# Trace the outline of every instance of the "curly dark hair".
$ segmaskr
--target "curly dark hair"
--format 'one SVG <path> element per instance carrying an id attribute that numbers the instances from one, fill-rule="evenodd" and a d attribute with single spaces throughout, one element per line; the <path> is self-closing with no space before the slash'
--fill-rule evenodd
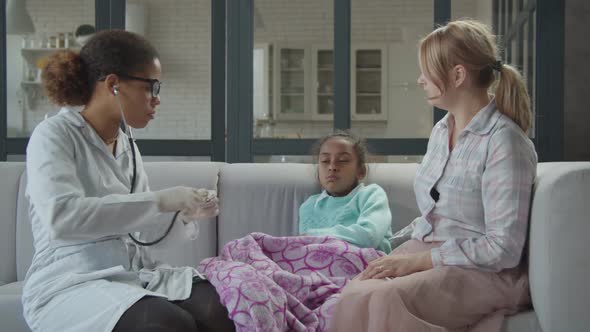
<path id="1" fill-rule="evenodd" d="M 95 34 L 84 46 L 79 53 L 69 50 L 56 52 L 48 58 L 48 62 L 42 72 L 42 80 L 45 92 L 51 101 L 60 106 L 66 105 L 79 106 L 88 104 L 98 80 L 109 74 L 116 74 L 120 75 L 137 73 L 141 72 L 159 56 L 155 48 L 142 36 L 122 30 L 105 30 Z"/>
<path id="2" fill-rule="evenodd" d="M 357 166 L 366 169 L 366 165 L 369 154 L 369 150 L 366 141 L 362 138 L 354 134 L 348 130 L 337 130 L 333 133 L 325 136 L 321 138 L 313 145 L 312 150 L 312 155 L 316 159 L 319 155 L 320 151 L 323 144 L 330 139 L 335 138 L 341 138 L 351 143 L 352 144 L 358 161 Z"/>

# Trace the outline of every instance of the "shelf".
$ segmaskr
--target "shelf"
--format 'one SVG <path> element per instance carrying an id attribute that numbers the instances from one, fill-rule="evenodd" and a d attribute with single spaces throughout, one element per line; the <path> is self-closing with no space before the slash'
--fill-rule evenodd
<path id="1" fill-rule="evenodd" d="M 22 80 L 21 85 L 26 86 L 24 85 L 29 86 L 38 86 L 42 85 L 42 82 L 34 81 L 23 81 Z"/>
<path id="2" fill-rule="evenodd" d="M 35 102 L 34 99 L 43 94 L 43 86 L 41 82 L 29 81 L 22 81 L 21 83 L 21 87 L 24 91 L 28 99 L 29 105 L 31 105 Z"/>
<path id="3" fill-rule="evenodd" d="M 80 48 L 22 48 L 21 50 L 21 54 L 25 57 L 29 56 L 32 57 L 38 57 L 38 56 L 47 54 L 47 55 L 51 54 L 55 52 L 69 50 L 76 51 L 80 51 Z"/>
<path id="4" fill-rule="evenodd" d="M 81 50 L 78 48 L 22 48 L 21 53 L 22 57 L 30 64 L 35 65 L 39 59 L 49 56 L 55 52 L 67 50 L 72 50 L 77 51 Z"/>
<path id="5" fill-rule="evenodd" d="M 302 93 L 290 93 L 284 92 L 286 93 L 281 93 L 281 96 L 303 96 L 306 94 Z"/>
<path id="6" fill-rule="evenodd" d="M 361 92 L 357 92 L 356 95 L 360 97 L 380 97 L 381 95 L 381 93 L 369 93 Z"/>
<path id="7" fill-rule="evenodd" d="M 304 69 L 302 68 L 281 68 L 281 71 L 286 72 L 304 72 Z"/>
<path id="8" fill-rule="evenodd" d="M 356 71 L 361 72 L 381 72 L 382 70 L 382 68 L 375 68 L 377 67 L 367 68 L 363 67 L 361 68 L 357 67 L 356 70 Z"/>
<path id="9" fill-rule="evenodd" d="M 65 50 L 74 50 L 78 51 L 81 49 L 77 48 L 22 48 L 21 51 L 24 52 L 49 52 Z"/>

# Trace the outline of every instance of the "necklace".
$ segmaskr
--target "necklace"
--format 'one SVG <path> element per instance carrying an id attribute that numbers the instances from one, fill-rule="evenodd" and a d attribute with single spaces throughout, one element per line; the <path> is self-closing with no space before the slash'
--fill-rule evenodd
<path id="1" fill-rule="evenodd" d="M 114 143 L 114 141 L 115 143 L 118 137 L 118 133 L 115 137 L 108 139 L 104 140 L 104 141 L 107 146 Z"/>
<path id="2" fill-rule="evenodd" d="M 96 130 L 96 127 L 94 127 L 91 121 L 89 121 L 85 112 L 87 110 L 84 110 L 80 112 L 80 114 L 89 125 L 95 130 L 100 138 L 104 141 L 107 146 L 113 144 L 117 139 L 119 134 L 117 129 L 117 131 L 116 135 L 113 137 L 108 139 L 104 139 L 100 134 L 98 134 L 98 130 Z"/>

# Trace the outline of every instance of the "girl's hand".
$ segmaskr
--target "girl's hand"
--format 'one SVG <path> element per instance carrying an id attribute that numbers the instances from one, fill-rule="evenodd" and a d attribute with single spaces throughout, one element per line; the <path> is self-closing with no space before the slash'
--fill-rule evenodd
<path id="1" fill-rule="evenodd" d="M 400 277 L 426 270 L 432 269 L 433 267 L 430 250 L 421 253 L 409 254 L 390 255 L 379 258 L 370 262 L 365 270 L 360 274 L 360 280 L 375 279 L 380 279 L 388 277 Z"/>

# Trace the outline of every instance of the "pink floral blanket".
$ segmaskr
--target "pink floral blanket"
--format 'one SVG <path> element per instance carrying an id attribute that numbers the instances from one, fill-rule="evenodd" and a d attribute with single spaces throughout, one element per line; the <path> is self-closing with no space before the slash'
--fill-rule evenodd
<path id="1" fill-rule="evenodd" d="M 219 256 L 203 260 L 199 267 L 219 293 L 222 304 L 226 307 L 238 331 L 326 331 L 332 314 L 332 309 L 338 299 L 339 293 L 349 280 L 362 271 L 370 261 L 385 254 L 374 249 L 360 248 L 331 237 L 298 236 L 294 237 L 276 237 L 261 233 L 253 233 L 240 239 L 232 241 L 225 245 Z"/>

